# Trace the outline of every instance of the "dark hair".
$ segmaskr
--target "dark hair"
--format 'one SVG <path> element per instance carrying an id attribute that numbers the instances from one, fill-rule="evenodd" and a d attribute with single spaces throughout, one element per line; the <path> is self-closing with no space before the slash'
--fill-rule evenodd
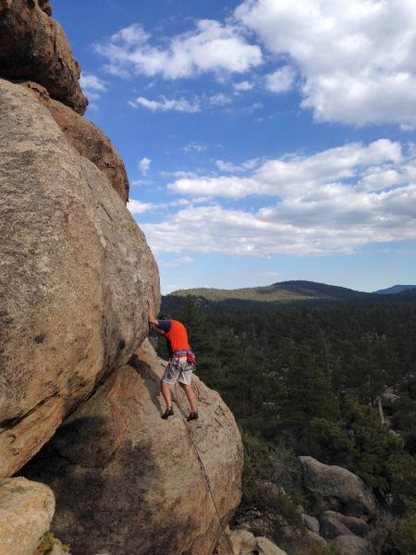
<path id="1" fill-rule="evenodd" d="M 171 314 L 163 312 L 160 314 L 158 319 L 163 320 L 171 320 L 173 319 Z"/>

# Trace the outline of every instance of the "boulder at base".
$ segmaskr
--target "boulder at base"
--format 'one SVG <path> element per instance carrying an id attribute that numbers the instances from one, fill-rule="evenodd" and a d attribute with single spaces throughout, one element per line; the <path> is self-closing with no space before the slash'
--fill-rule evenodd
<path id="1" fill-rule="evenodd" d="M 322 521 L 331 522 L 338 522 L 344 526 L 349 530 L 345 535 L 352 534 L 362 537 L 366 537 L 369 533 L 370 529 L 368 523 L 363 519 L 356 517 L 343 515 L 343 514 L 332 511 L 325 511 L 320 517 Z M 321 535 L 325 535 L 324 533 Z"/>
<path id="2" fill-rule="evenodd" d="M 340 535 L 333 541 L 333 546 L 337 555 L 366 555 L 370 554 L 368 541 L 362 538 L 356 536 L 350 535 Z"/>
<path id="3" fill-rule="evenodd" d="M 231 530 L 227 527 L 218 544 L 214 552 L 215 555 L 250 555 L 254 554 L 261 555 L 287 555 L 285 551 L 282 550 L 267 538 L 263 537 L 256 537 L 250 532 L 246 530 Z"/>
<path id="4" fill-rule="evenodd" d="M 369 489 L 360 478 L 346 469 L 335 465 L 326 465 L 309 456 L 301 456 L 299 459 L 303 475 L 303 481 L 306 492 L 314 498 L 315 502 L 320 503 L 330 509 L 341 512 L 346 515 L 359 516 L 369 514 L 375 510 L 376 506 L 375 498 Z"/>
<path id="5" fill-rule="evenodd" d="M 284 526 L 275 533 L 277 543 L 290 555 L 303 555 L 324 554 L 330 552 L 330 548 L 329 545 L 323 537 L 308 529 L 304 531 L 299 528 L 288 526 Z"/>
<path id="6" fill-rule="evenodd" d="M 148 333 L 147 299 L 153 297 L 157 306 L 160 298 L 158 270 L 153 256 L 141 231 L 103 173 L 71 146 L 47 109 L 39 103 L 29 90 L 4 80 L 0 80 L 0 346 L 0 477 L 9 477 L 31 458 L 53 434 L 67 414 L 92 393 L 98 382 L 127 361 Z"/>
<path id="7" fill-rule="evenodd" d="M 29 481 L 24 478 L 20 477 L 0 480 L 0 555 L 32 555 L 37 547 L 42 536 L 48 531 L 55 510 L 55 501 L 52 491 L 45 485 Z"/>
<path id="8" fill-rule="evenodd" d="M 175 416 L 166 421 L 160 418 L 164 408 L 160 393 L 160 380 L 165 364 L 155 354 L 149 342 L 145 341 L 130 363 L 116 371 L 64 424 L 49 443 L 24 469 L 25 475 L 47 483 L 54 491 L 57 501 L 57 508 L 52 527 L 54 534 L 68 542 L 76 555 L 93 555 L 97 553 L 147 555 L 208 555 L 212 553 L 222 531 L 240 501 L 241 493 L 242 449 L 241 439 L 233 416 L 217 393 L 207 388 L 196 376 L 192 384 L 198 400 L 200 419 L 187 423 L 185 417 L 189 411 L 186 399 L 179 387 L 173 390 L 176 400 L 174 404 Z"/>
<path id="9" fill-rule="evenodd" d="M 51 16 L 51 9 L 47 1 L 41 0 L 0 0 L 0 78 L 32 80 L 45 86 L 52 98 L 59 100 L 72 108 L 79 113 L 83 115 L 88 104 L 88 100 L 83 94 L 79 83 L 80 69 L 78 64 L 73 57 L 71 49 L 64 32 L 60 25 Z"/>

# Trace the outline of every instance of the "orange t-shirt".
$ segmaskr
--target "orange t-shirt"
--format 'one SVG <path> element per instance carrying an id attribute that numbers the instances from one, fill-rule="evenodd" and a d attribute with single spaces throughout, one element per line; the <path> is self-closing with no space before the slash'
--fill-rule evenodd
<path id="1" fill-rule="evenodd" d="M 171 325 L 169 330 L 165 332 L 165 336 L 168 342 L 169 351 L 171 355 L 178 351 L 190 351 L 191 349 L 190 345 L 188 340 L 187 331 L 184 325 L 180 322 L 176 320 L 170 320 Z"/>

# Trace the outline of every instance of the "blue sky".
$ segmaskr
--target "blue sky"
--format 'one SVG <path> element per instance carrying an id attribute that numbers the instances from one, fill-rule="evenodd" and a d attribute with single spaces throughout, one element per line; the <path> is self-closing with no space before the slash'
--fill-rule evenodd
<path id="1" fill-rule="evenodd" d="M 159 264 L 163 292 L 198 286 L 229 288 L 263 285 L 293 279 L 305 279 L 370 291 L 400 283 L 416 283 L 416 3 L 412 0 L 259 0 L 198 2 L 190 0 L 71 0 L 52 0 L 53 14 L 63 27 L 82 70 L 82 85 L 91 103 L 85 115 L 108 134 L 125 162 L 131 185 L 129 208 L 145 234 Z"/>

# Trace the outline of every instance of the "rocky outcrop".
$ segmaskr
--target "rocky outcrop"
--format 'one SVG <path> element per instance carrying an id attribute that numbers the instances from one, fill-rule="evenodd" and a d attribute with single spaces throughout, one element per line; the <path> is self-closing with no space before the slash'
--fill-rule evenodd
<path id="1" fill-rule="evenodd" d="M 46 106 L 54 119 L 64 133 L 68 141 L 80 154 L 88 159 L 100 169 L 108 179 L 112 186 L 126 204 L 128 200 L 129 190 L 129 184 L 124 164 L 108 137 L 97 127 L 92 123 L 82 117 L 60 102 L 51 99 L 46 89 L 40 85 L 36 83 L 28 81 L 21 84 L 27 87 L 35 94 L 36 98 Z"/>
<path id="2" fill-rule="evenodd" d="M 14 473 L 33 456 L 52 435 L 65 417 L 83 400 L 91 394 L 99 382 L 128 359 L 147 334 L 147 299 L 152 296 L 159 302 L 159 283 L 157 267 L 143 235 L 103 173 L 71 146 L 47 109 L 38 102 L 29 90 L 0 79 L 0 186 L 2 192 L 0 206 L 0 280 L 1 288 L 0 331 L 0 477 L 6 477 Z"/>
<path id="3" fill-rule="evenodd" d="M 28 481 L 23 477 L 0 480 L 0 555 L 32 555 L 37 547 L 42 536 L 47 532 L 54 513 L 55 501 L 52 491 L 45 485 Z"/>
<path id="4" fill-rule="evenodd" d="M 1 0 L 0 5 L 0 77 L 17 80 L 32 80 L 46 87 L 51 97 L 68 105 L 80 114 L 84 113 L 88 103 L 87 99 L 82 92 L 79 84 L 80 70 L 78 63 L 74 59 L 68 42 L 64 32 L 59 24 L 51 18 L 51 8 L 47 0 Z"/>
<path id="5" fill-rule="evenodd" d="M 227 527 L 218 544 L 214 552 L 215 555 L 251 555 L 254 553 L 260 555 L 287 555 L 286 552 L 282 550 L 267 538 L 263 537 L 256 537 L 250 532 L 246 530 L 231 530 Z"/>
<path id="6" fill-rule="evenodd" d="M 241 490 L 242 448 L 239 432 L 232 415 L 216 392 L 209 390 L 196 376 L 193 385 L 199 403 L 200 419 L 188 424 L 183 415 L 188 413 L 187 403 L 181 389 L 173 390 L 176 397 L 175 416 L 167 421 L 160 418 L 164 409 L 160 394 L 160 380 L 165 364 L 158 358 L 147 340 L 128 364 L 118 370 L 63 425 L 52 440 L 24 469 L 25 475 L 49 484 L 57 498 L 57 511 L 51 530 L 66 540 L 77 555 L 93 555 L 97 553 L 172 555 L 211 555 L 222 530 L 240 501 Z"/>
<path id="7" fill-rule="evenodd" d="M 311 457 L 302 455 L 299 459 L 303 476 L 303 482 L 307 493 L 313 498 L 315 503 L 319 503 L 326 507 L 335 511 L 339 511 L 347 515 L 358 516 L 371 514 L 376 509 L 376 504 L 374 496 L 361 479 L 346 469 L 338 466 L 331 466 L 323 464 Z"/>
<path id="8" fill-rule="evenodd" d="M 333 541 L 333 546 L 337 555 L 366 555 L 370 554 L 368 541 L 362 538 L 356 536 L 350 535 L 340 535 Z"/>
<path id="9" fill-rule="evenodd" d="M 329 546 L 324 538 L 308 529 L 304 530 L 290 526 L 286 526 L 279 530 L 277 541 L 279 546 L 285 550 L 288 555 L 310 555 L 316 553 L 325 553 L 329 551 Z"/>
<path id="10" fill-rule="evenodd" d="M 338 513 L 334 513 L 331 511 L 326 511 L 326 514 L 322 515 L 320 519 L 320 534 L 327 539 L 332 539 L 340 535 L 353 535 L 350 529 L 344 524 L 335 516 Z M 332 513 L 334 514 L 327 514 Z"/>
<path id="11" fill-rule="evenodd" d="M 307 529 L 319 535 L 320 533 L 320 527 L 319 520 L 315 517 L 306 514 L 302 514 L 302 519 L 304 524 Z"/>
<path id="12" fill-rule="evenodd" d="M 345 515 L 332 511 L 325 511 L 320 517 L 322 528 L 322 535 L 325 537 L 335 537 L 339 535 L 344 535 L 353 534 L 361 537 L 365 537 L 369 534 L 370 530 L 368 523 L 364 520 L 360 518 Z M 338 532 L 331 534 L 330 530 Z"/>

